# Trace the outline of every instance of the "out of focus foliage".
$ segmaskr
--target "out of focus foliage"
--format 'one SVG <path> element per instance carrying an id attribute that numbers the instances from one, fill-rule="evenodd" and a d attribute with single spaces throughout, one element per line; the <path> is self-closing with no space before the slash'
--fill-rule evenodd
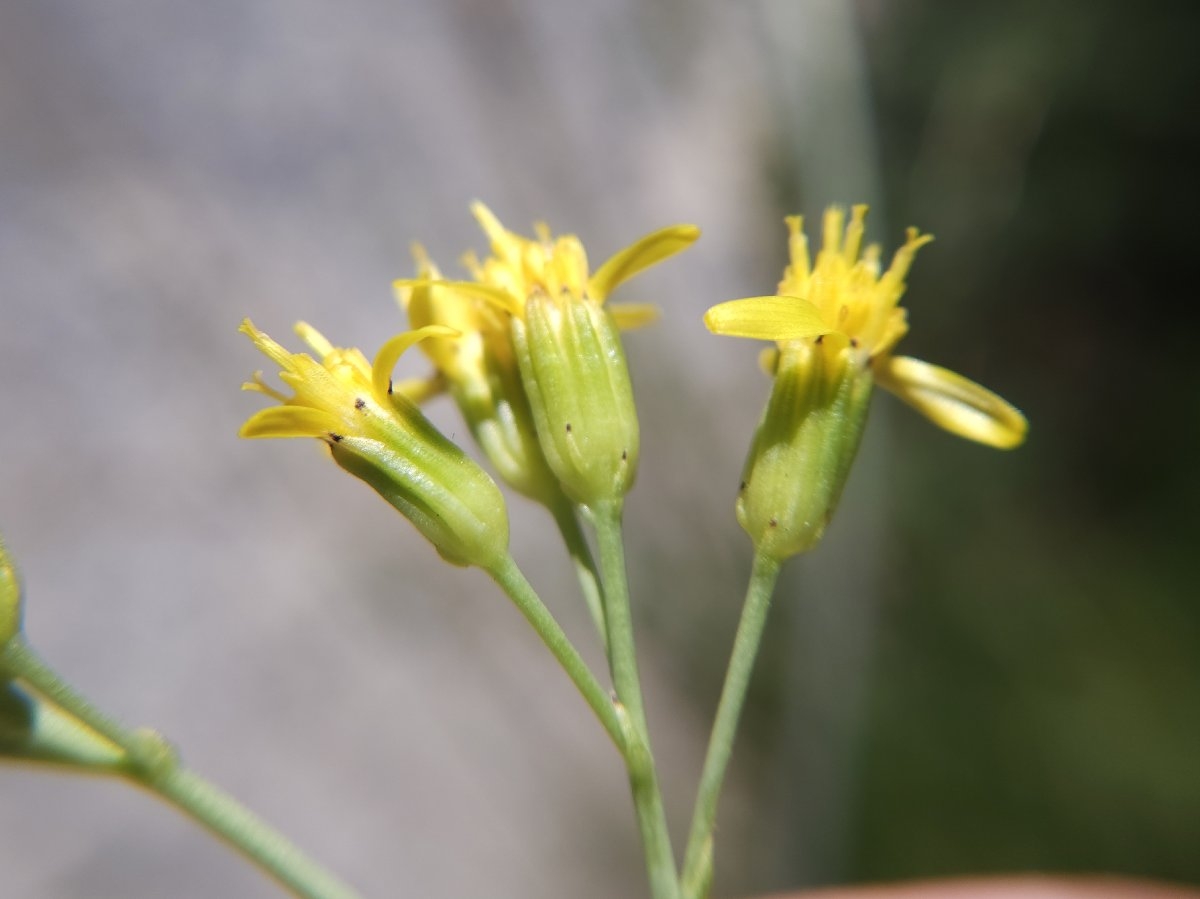
<path id="1" fill-rule="evenodd" d="M 939 237 L 914 274 L 913 335 L 905 349 L 978 377 L 1022 405 L 1032 424 L 1031 440 L 1017 455 L 983 459 L 957 441 L 931 439 L 914 419 L 895 417 L 906 450 L 891 461 L 896 516 L 887 564 L 888 580 L 847 877 L 871 878 L 1028 868 L 1118 871 L 1200 882 L 1200 592 L 1196 587 L 1200 471 L 1195 462 L 1200 426 L 1200 370 L 1191 362 L 1200 319 L 1194 279 L 1200 178 L 1200 119 L 1194 112 L 1200 81 L 1200 6 L 1185 1 L 1138 5 L 1115 0 L 977 5 L 914 1 L 864 9 L 890 214 L 894 224 L 920 223 Z"/>

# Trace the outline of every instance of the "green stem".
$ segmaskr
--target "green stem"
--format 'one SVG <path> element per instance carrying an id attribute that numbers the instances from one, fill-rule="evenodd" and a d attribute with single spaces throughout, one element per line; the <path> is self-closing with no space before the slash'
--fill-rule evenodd
<path id="1" fill-rule="evenodd" d="M 508 555 L 496 569 L 488 572 L 518 608 L 566 672 L 596 715 L 624 758 L 627 752 L 625 736 L 611 697 L 599 682 L 527 580 L 512 557 Z"/>
<path id="2" fill-rule="evenodd" d="M 310 859 L 290 841 L 269 827 L 233 798 L 188 769 L 176 766 L 165 774 L 154 777 L 135 777 L 136 782 L 198 822 L 269 874 L 296 896 L 306 899 L 358 899 L 357 893 Z"/>
<path id="3" fill-rule="evenodd" d="M 550 508 L 573 562 L 583 595 L 606 653 L 608 652 L 608 641 L 603 596 L 597 567 L 585 537 L 574 508 L 564 496 Z"/>
<path id="4" fill-rule="evenodd" d="M 679 895 L 679 882 L 649 738 L 636 657 L 625 562 L 620 504 L 592 510 L 592 518 L 597 533 L 603 577 L 610 662 L 615 691 L 628 714 L 629 724 L 638 741 L 627 757 L 631 788 L 643 843 L 653 896 L 657 899 L 676 899 Z"/>
<path id="5" fill-rule="evenodd" d="M 14 761 L 61 766 L 73 772 L 126 776 L 130 767 L 126 753 L 110 741 L 50 703 L 39 699 L 14 683 L 0 684 L 0 756 L 5 762 Z"/>
<path id="6" fill-rule="evenodd" d="M 229 796 L 184 767 L 161 738 L 145 730 L 129 730 L 102 713 L 44 663 L 20 636 L 6 643 L 0 656 L 0 671 L 26 685 L 43 700 L 120 749 L 126 761 L 119 770 L 131 780 L 169 803 L 230 845 L 300 899 L 359 899 L 353 890 L 305 856 L 296 846 Z"/>
<path id="7" fill-rule="evenodd" d="M 6 644 L 0 657 L 0 667 L 13 677 L 21 679 L 44 698 L 96 733 L 102 736 L 130 755 L 136 754 L 140 747 L 133 734 L 113 719 L 102 713 L 44 663 L 21 636 L 16 636 Z"/>
<path id="8" fill-rule="evenodd" d="M 735 739 L 737 728 L 780 568 L 779 561 L 756 553 L 740 622 L 737 632 L 708 747 L 692 819 L 683 872 L 684 896 L 688 899 L 703 899 L 712 871 L 712 839 L 719 797 Z"/>

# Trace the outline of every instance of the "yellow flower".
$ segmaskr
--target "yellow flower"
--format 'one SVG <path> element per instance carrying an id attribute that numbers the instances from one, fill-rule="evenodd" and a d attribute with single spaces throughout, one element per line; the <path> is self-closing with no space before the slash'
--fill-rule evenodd
<path id="1" fill-rule="evenodd" d="M 788 217 L 790 261 L 776 295 L 731 301 L 714 306 L 704 315 L 707 327 L 718 334 L 777 341 L 777 346 L 765 354 L 765 363 L 775 376 L 772 392 L 747 459 L 737 503 L 737 517 L 759 552 L 779 561 L 816 545 L 834 511 L 859 445 L 873 383 L 879 383 L 950 432 L 1003 450 L 1021 444 L 1028 428 L 1020 412 L 996 395 L 960 375 L 912 358 L 892 356 L 892 349 L 907 331 L 905 311 L 899 304 L 905 288 L 905 278 L 917 250 L 932 239 L 911 228 L 887 271 L 881 271 L 879 246 L 862 247 L 865 206 L 855 206 L 848 225 L 843 211 L 833 207 L 825 213 L 823 246 L 812 265 L 800 217 Z"/>
<path id="2" fill-rule="evenodd" d="M 487 474 L 428 421 L 409 397 L 394 388 L 390 375 L 401 354 L 412 345 L 428 338 L 453 336 L 456 332 L 438 325 L 403 333 L 386 342 L 371 364 L 358 349 L 337 348 L 311 326 L 301 322 L 295 329 L 316 355 L 290 352 L 246 320 L 240 330 L 281 369 L 280 379 L 295 392 L 291 397 L 267 385 L 259 372 L 242 388 L 265 394 L 281 403 L 253 414 L 240 429 L 243 437 L 315 437 L 326 442 L 337 465 L 368 483 L 405 516 L 433 543 L 442 556 L 456 565 L 478 565 L 490 570 L 507 558 L 508 520 L 502 496 Z"/>
<path id="3" fill-rule="evenodd" d="M 487 369 L 485 343 L 499 334 L 507 337 L 502 314 L 489 304 L 474 297 L 436 285 L 443 280 L 441 273 L 421 244 L 413 244 L 412 251 L 417 270 L 416 279 L 394 281 L 397 299 L 406 312 L 414 329 L 436 324 L 458 332 L 453 338 L 425 341 L 420 345 L 434 364 L 438 373 L 449 386 L 472 384 L 486 379 Z"/>
<path id="4" fill-rule="evenodd" d="M 670 226 L 644 236 L 606 261 L 594 274 L 590 274 L 586 252 L 580 240 L 574 235 L 553 236 L 544 222 L 535 225 L 536 239 L 529 239 L 508 230 L 484 204 L 475 201 L 470 209 L 490 240 L 493 255 L 480 262 L 470 255 L 465 259 L 475 281 L 459 285 L 468 287 L 488 286 L 481 295 L 519 317 L 524 317 L 528 300 L 543 295 L 561 302 L 586 301 L 602 306 L 617 286 L 645 269 L 686 248 L 699 237 L 699 229 L 692 225 Z M 647 324 L 657 318 L 657 308 L 648 304 L 613 304 L 607 307 L 620 328 L 628 330 Z"/>
<path id="5" fill-rule="evenodd" d="M 441 273 L 419 244 L 412 249 L 417 268 L 416 280 L 395 282 L 397 296 L 414 328 L 440 325 L 454 329 L 457 336 L 423 341 L 421 346 L 436 367 L 438 379 L 447 386 L 479 446 L 505 482 L 519 492 L 553 509 L 563 502 L 560 486 L 548 467 L 539 444 L 529 403 L 520 378 L 506 311 L 476 296 L 440 285 Z"/>
<path id="6" fill-rule="evenodd" d="M 519 387 L 505 386 L 503 391 L 521 391 L 523 398 L 510 397 L 513 409 L 527 401 L 543 457 L 564 491 L 574 501 L 586 506 L 619 500 L 633 483 L 639 445 L 636 413 L 618 329 L 641 326 L 657 317 L 653 305 L 604 305 L 612 291 L 631 276 L 689 246 L 700 234 L 693 225 L 677 225 L 649 234 L 615 255 L 592 274 L 581 242 L 573 235 L 554 236 L 540 223 L 532 240 L 507 230 L 483 203 L 474 203 L 471 210 L 490 239 L 492 254 L 481 261 L 469 254 L 464 261 L 474 280 L 444 281 L 430 264 L 422 264 L 422 278 L 398 281 L 397 287 L 411 292 L 404 298 L 414 325 L 425 322 L 451 323 L 463 333 L 457 356 L 434 357 L 435 364 L 450 382 L 465 385 L 464 392 L 497 396 L 496 383 L 519 371 Z"/>
<path id="7" fill-rule="evenodd" d="M 854 206 L 848 225 L 843 210 L 834 207 L 825 212 L 823 245 L 812 266 L 800 216 L 788 217 L 790 263 L 779 285 L 778 295 L 730 301 L 707 310 L 704 323 L 716 334 L 778 341 L 780 352 L 803 345 L 819 346 L 826 356 L 847 355 L 849 364 L 869 370 L 875 383 L 889 390 L 943 428 L 962 437 L 1005 450 L 1022 444 L 1028 428 L 1024 416 L 1002 398 L 954 372 L 908 357 L 892 355 L 892 349 L 908 330 L 905 311 L 899 304 L 905 288 L 905 278 L 918 249 L 933 239 L 910 227 L 905 244 L 896 253 L 889 268 L 881 274 L 879 245 L 862 246 L 866 205 Z"/>

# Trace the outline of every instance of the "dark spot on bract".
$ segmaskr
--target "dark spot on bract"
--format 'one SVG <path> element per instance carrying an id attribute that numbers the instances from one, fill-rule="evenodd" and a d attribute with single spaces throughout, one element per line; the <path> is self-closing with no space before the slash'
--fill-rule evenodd
<path id="1" fill-rule="evenodd" d="M 366 403 L 364 399 L 360 397 L 355 399 L 355 407 L 357 410 L 361 410 L 365 407 Z"/>
<path id="2" fill-rule="evenodd" d="M 747 482 L 744 480 L 740 482 L 739 488 L 739 492 L 741 492 L 745 490 L 747 486 Z"/>
<path id="3" fill-rule="evenodd" d="M 859 341 L 855 338 L 850 338 L 849 344 L 851 348 L 857 348 L 859 345 Z"/>
<path id="4" fill-rule="evenodd" d="M 572 429 L 572 425 L 568 422 L 565 426 L 565 429 L 567 433 L 571 433 Z"/>
<path id="5" fill-rule="evenodd" d="M 824 337 L 824 335 L 820 335 L 816 337 L 815 342 L 816 345 L 821 345 L 823 341 Z"/>
<path id="6" fill-rule="evenodd" d="M 393 383 L 391 379 L 389 379 L 388 388 L 387 392 L 389 396 L 393 394 Z"/>
<path id="7" fill-rule="evenodd" d="M 335 443 L 339 443 L 344 439 L 342 435 L 336 433 L 330 432 L 328 437 Z"/>
<path id="8" fill-rule="evenodd" d="M 769 522 L 769 527 L 774 528 L 778 526 L 778 522 L 776 518 L 772 517 Z"/>
<path id="9" fill-rule="evenodd" d="M 628 454 L 627 450 L 623 450 L 621 456 L 622 461 L 627 461 L 628 455 Z"/>

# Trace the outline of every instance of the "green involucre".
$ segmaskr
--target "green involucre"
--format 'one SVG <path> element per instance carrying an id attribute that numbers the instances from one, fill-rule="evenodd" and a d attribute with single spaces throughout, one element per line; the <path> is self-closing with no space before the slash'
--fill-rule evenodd
<path id="1" fill-rule="evenodd" d="M 622 500 L 632 485 L 636 474 L 639 445 L 638 421 L 626 361 L 617 327 L 606 309 L 590 301 L 534 295 L 526 303 L 524 320 L 513 319 L 513 335 L 520 369 L 545 457 L 568 497 L 576 503 L 592 508 Z"/>
<path id="2" fill-rule="evenodd" d="M 374 488 L 386 501 L 407 517 L 449 563 L 462 566 L 476 565 L 489 571 L 507 556 L 509 535 L 507 512 L 502 494 L 489 476 L 461 450 L 428 425 L 429 432 L 400 451 L 384 442 L 350 435 L 329 443 L 335 463 Z"/>
<path id="3" fill-rule="evenodd" d="M 786 346 L 781 353 L 772 391 L 747 459 L 737 503 L 737 519 L 753 540 L 758 551 L 779 562 L 817 545 L 836 507 L 860 443 L 872 387 L 872 378 L 846 350 L 832 352 L 807 340 Z"/>

